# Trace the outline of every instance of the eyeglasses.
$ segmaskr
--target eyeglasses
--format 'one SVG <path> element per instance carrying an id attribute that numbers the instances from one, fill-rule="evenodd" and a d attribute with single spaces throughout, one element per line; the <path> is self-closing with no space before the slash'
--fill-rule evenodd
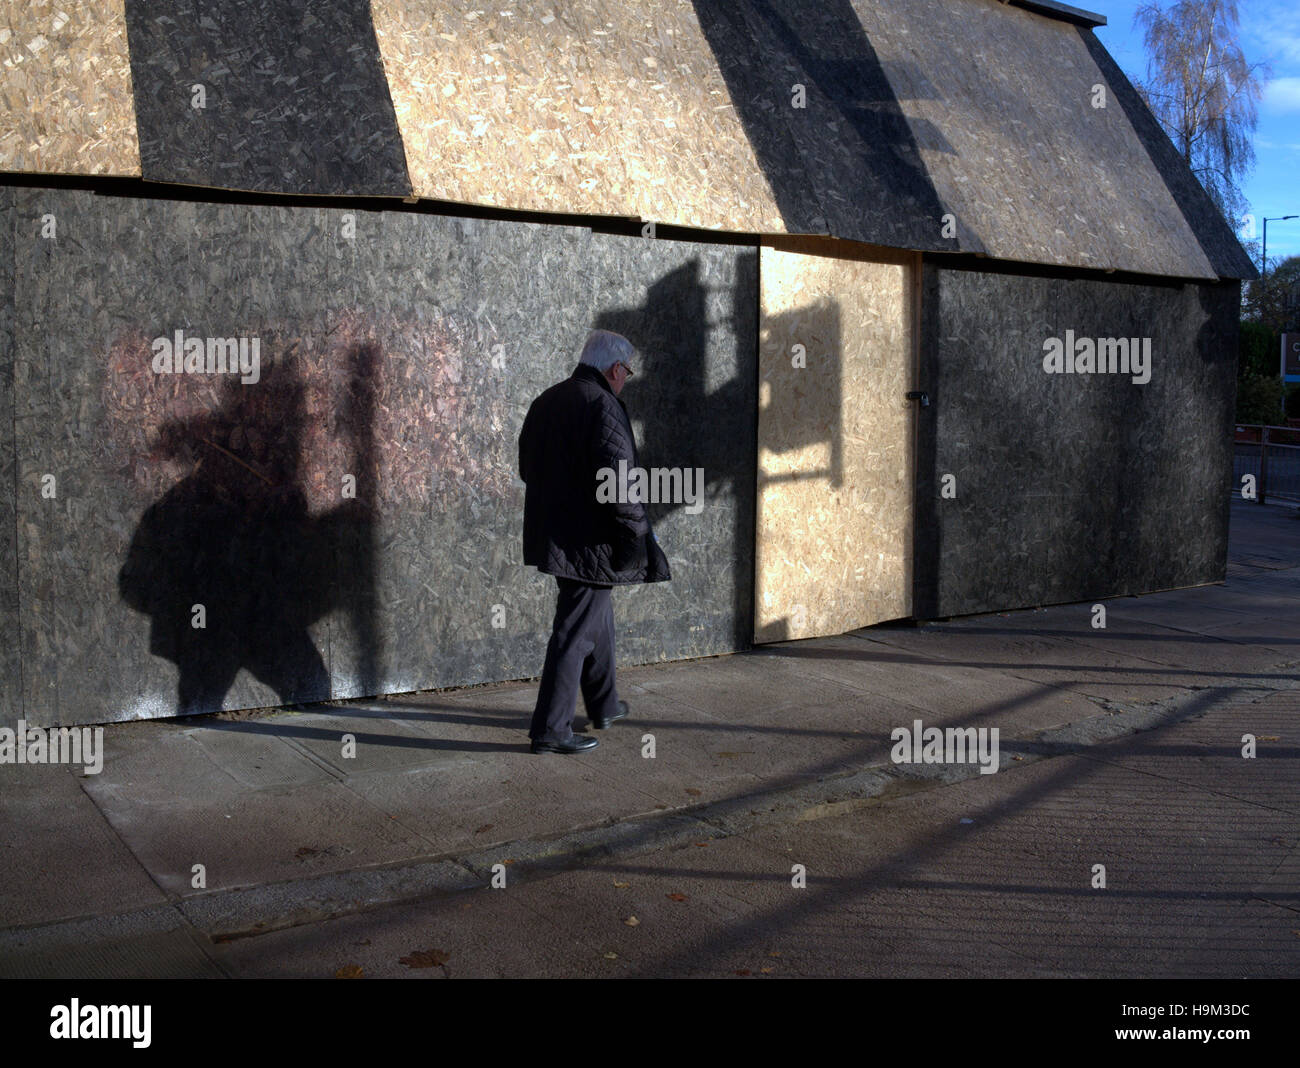
<path id="1" fill-rule="evenodd" d="M 623 367 L 623 368 L 626 373 L 627 377 L 632 377 L 634 373 L 628 364 L 622 361 L 618 361 L 618 364 Z"/>

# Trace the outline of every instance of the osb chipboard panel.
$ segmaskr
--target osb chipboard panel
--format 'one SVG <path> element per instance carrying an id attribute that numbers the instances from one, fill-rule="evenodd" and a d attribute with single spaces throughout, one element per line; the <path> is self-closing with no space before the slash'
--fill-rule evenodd
<path id="1" fill-rule="evenodd" d="M 760 373 L 755 640 L 762 642 L 834 634 L 910 614 L 912 511 L 912 403 L 904 395 L 913 386 L 915 261 L 911 255 L 823 239 L 775 239 L 761 251 Z M 807 366 L 795 366 L 801 354 Z"/>
<path id="2" fill-rule="evenodd" d="M 143 172 L 145 179 L 250 191 L 309 194 L 406 196 L 410 191 L 401 144 L 366 0 L 334 0 L 326 5 L 299 0 L 223 0 L 215 5 L 197 0 L 126 0 L 125 8 Z"/>
<path id="3" fill-rule="evenodd" d="M 456 629 L 488 664 L 501 659 L 481 576 L 493 566 L 480 519 L 502 513 L 511 491 L 508 400 L 495 385 L 492 329 L 454 286 L 389 288 L 382 270 L 402 232 L 385 235 L 382 215 L 355 213 L 356 237 L 346 237 L 349 212 L 94 198 L 65 192 L 52 198 L 70 236 L 62 276 L 48 287 L 45 305 L 70 327 L 47 345 L 43 328 L 24 339 L 47 370 L 49 418 L 20 427 L 21 451 L 32 468 L 58 470 L 63 488 L 58 508 L 44 511 L 32 500 L 23 515 L 31 528 L 21 571 L 32 594 L 26 618 L 40 656 L 41 717 L 61 722 L 129 718 L 423 688 L 471 669 L 468 656 L 438 644 L 444 629 Z M 256 382 L 209 374 L 158 375 L 152 367 L 153 341 L 179 330 L 187 336 L 257 337 L 262 361 Z M 447 272 L 474 279 L 455 220 L 424 218 L 425 240 L 404 241 L 402 256 L 426 255 L 425 278 Z M 193 605 L 204 605 L 204 627 L 192 627 Z"/>
<path id="4" fill-rule="evenodd" d="M 924 272 L 921 387 L 933 402 L 918 413 L 915 614 L 922 619 L 1143 593 L 1222 580 L 1225 571 L 1236 353 L 1238 284 L 1143 285 L 927 267 Z M 1064 340 L 1067 329 L 1077 338 L 1146 338 L 1150 343 L 1149 382 L 1133 382 L 1133 373 L 1047 374 L 1043 366 L 1046 339 Z"/>
<path id="5" fill-rule="evenodd" d="M 642 467 L 696 472 L 693 500 L 651 502 L 646 509 L 672 571 L 672 582 L 637 586 L 615 595 L 619 650 L 637 662 L 672 659 L 671 650 L 685 647 L 748 648 L 752 639 L 758 249 L 749 247 L 717 247 L 593 234 L 592 263 L 602 267 L 592 326 L 621 333 L 635 345 L 634 374 L 620 396 L 628 408 Z M 630 626 L 621 623 L 624 610 L 637 622 Z"/>
<path id="6" fill-rule="evenodd" d="M 140 166 L 123 0 L 20 0 L 6 4 L 0 15 L 0 171 L 139 176 Z"/>
<path id="7" fill-rule="evenodd" d="M 54 370 L 46 355 L 47 338 L 55 340 L 60 332 L 48 330 L 53 288 L 69 281 L 71 243 L 60 192 L 44 191 L 44 195 L 14 188 L 10 190 L 14 231 L 12 284 L 14 472 L 20 658 L 21 706 L 26 713 L 56 705 L 59 664 L 55 634 L 64 606 L 62 580 L 68 577 L 65 568 L 32 569 L 32 559 L 56 559 L 66 542 L 63 515 L 68 505 L 66 472 L 52 460 L 52 439 L 63 432 L 50 401 Z M 54 238 L 40 238 L 43 218 L 50 216 L 56 225 Z M 22 611 L 22 606 L 41 605 L 41 612 Z M 42 722 L 38 711 L 30 721 Z"/>
<path id="8" fill-rule="evenodd" d="M 560 5 L 529 2 L 481 10 L 412 0 L 373 0 L 373 18 L 415 192 L 425 197 L 519 209 L 642 217 L 665 223 L 743 231 L 784 231 L 782 218 L 689 0 L 586 0 Z"/>
<path id="9" fill-rule="evenodd" d="M 940 204 L 918 149 L 917 138 L 890 86 L 877 51 L 847 1 L 810 3 L 805 0 L 695 0 L 715 57 L 782 209 L 788 233 L 829 233 L 841 238 L 905 248 L 940 249 L 948 246 L 939 236 Z M 719 31 L 734 26 L 730 37 Z"/>
<path id="10" fill-rule="evenodd" d="M 97 722 L 530 677 L 540 672 L 554 608 L 555 582 L 522 565 L 522 488 L 516 473 L 518 428 L 534 395 L 571 372 L 587 329 L 617 323 L 642 346 L 637 387 L 624 392 L 643 448 L 663 462 L 706 469 L 703 509 L 665 503 L 655 527 L 675 570 L 673 582 L 615 594 L 621 663 L 708 655 L 744 647 L 751 624 L 756 273 L 753 248 L 600 236 L 583 229 L 405 213 L 99 197 L 78 190 L 14 189 L 16 241 L 14 368 L 23 705 L 33 723 Z M 256 383 L 209 373 L 155 374 L 155 343 L 178 330 L 187 338 L 257 337 L 261 361 Z M 58 241 L 35 237 L 47 212 L 58 220 Z M 41 497 L 44 474 L 57 477 L 57 495 Z M 204 627 L 194 628 L 193 605 L 204 605 Z"/>
<path id="11" fill-rule="evenodd" d="M 851 0 L 906 115 L 943 211 L 955 216 L 956 238 L 948 247 L 1018 261 L 1112 269 L 1195 278 L 1217 277 L 1195 235 L 1076 26 L 991 0 L 893 0 L 889 3 Z M 1093 107 L 1095 86 L 1109 93 L 1105 107 Z"/>
<path id="12" fill-rule="evenodd" d="M 0 717 L 18 716 L 22 712 L 18 589 L 17 585 L 14 414 L 13 288 L 14 270 L 14 229 L 11 189 L 0 186 Z"/>

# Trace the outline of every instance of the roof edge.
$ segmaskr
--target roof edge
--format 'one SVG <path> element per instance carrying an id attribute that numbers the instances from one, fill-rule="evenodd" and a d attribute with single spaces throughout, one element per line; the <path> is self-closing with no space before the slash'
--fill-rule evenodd
<path id="1" fill-rule="evenodd" d="M 1051 17 L 1089 27 L 1107 26 L 1107 18 L 1102 15 L 1053 0 L 1008 0 L 1011 4 Z"/>

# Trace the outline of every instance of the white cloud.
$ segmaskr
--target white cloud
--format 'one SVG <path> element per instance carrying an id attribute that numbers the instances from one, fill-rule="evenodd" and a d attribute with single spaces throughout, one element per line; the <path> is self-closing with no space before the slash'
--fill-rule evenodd
<path id="1" fill-rule="evenodd" d="M 1246 54 L 1250 60 L 1266 57 L 1272 60 L 1276 67 L 1288 68 L 1293 64 L 1300 64 L 1300 12 L 1295 9 L 1289 0 L 1274 0 L 1270 3 L 1256 2 L 1240 8 L 1240 28 L 1244 39 L 1251 42 Z"/>
<path id="2" fill-rule="evenodd" d="M 1269 39 L 1267 43 L 1270 54 L 1275 57 L 1277 61 L 1289 64 L 1300 64 L 1300 34 L 1292 36 L 1282 35 Z"/>
<path id="3" fill-rule="evenodd" d="M 1269 111 L 1286 113 L 1293 112 L 1300 112 L 1300 76 L 1274 78 L 1266 87 L 1261 105 Z"/>

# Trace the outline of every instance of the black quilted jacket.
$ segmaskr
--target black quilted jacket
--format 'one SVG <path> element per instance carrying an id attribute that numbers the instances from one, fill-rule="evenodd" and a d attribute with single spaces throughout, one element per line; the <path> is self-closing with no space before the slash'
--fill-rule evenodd
<path id="1" fill-rule="evenodd" d="M 548 574 L 596 584 L 618 585 L 671 580 L 667 559 L 655 540 L 643 505 L 639 503 L 602 503 L 597 501 L 597 471 L 606 466 L 617 472 L 619 459 L 626 460 L 629 468 L 638 465 L 634 436 L 623 402 L 616 396 L 601 371 L 580 363 L 569 378 L 545 390 L 530 406 L 519 437 L 519 472 L 526 485 L 524 517 L 524 562 Z"/>

